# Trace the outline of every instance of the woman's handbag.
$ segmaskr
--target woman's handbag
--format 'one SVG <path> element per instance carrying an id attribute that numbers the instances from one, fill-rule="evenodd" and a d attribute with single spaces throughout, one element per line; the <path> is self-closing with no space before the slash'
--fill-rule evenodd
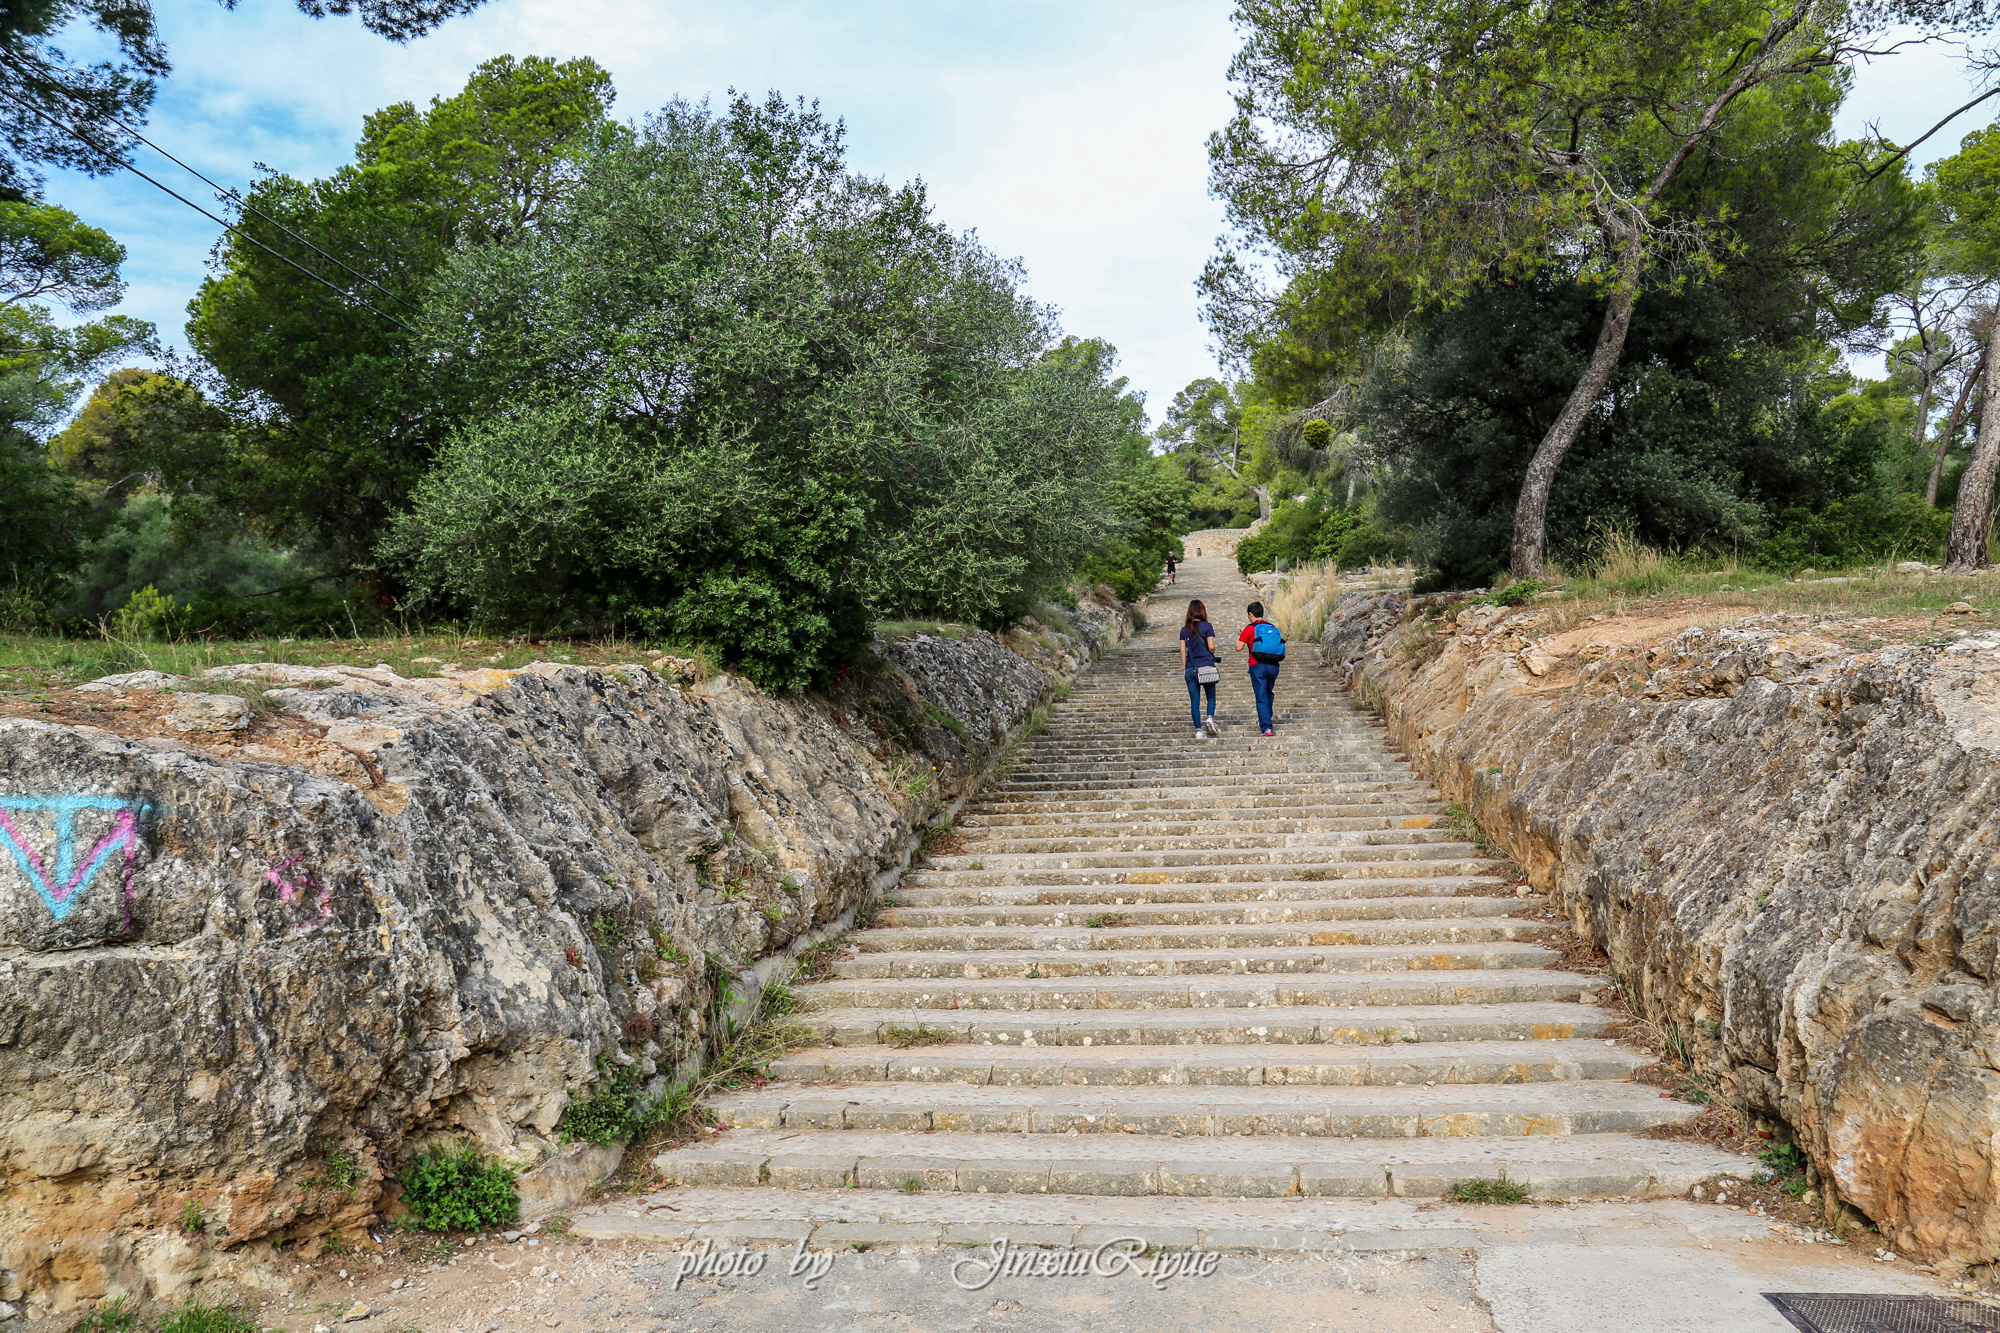
<path id="1" fill-rule="evenodd" d="M 1215 684 L 1219 682 L 1220 675 L 1218 665 L 1204 665 L 1196 667 L 1196 679 L 1199 684 Z"/>

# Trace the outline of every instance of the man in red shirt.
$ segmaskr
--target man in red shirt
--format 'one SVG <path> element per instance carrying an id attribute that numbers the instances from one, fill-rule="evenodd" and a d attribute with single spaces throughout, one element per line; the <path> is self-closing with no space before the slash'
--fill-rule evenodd
<path id="1" fill-rule="evenodd" d="M 1248 673 L 1255 698 L 1261 735 L 1268 737 L 1273 736 L 1273 692 L 1285 651 L 1282 635 L 1273 624 L 1264 619 L 1264 606 L 1254 601 L 1245 608 L 1251 619 L 1239 636 L 1236 651 L 1249 653 Z"/>

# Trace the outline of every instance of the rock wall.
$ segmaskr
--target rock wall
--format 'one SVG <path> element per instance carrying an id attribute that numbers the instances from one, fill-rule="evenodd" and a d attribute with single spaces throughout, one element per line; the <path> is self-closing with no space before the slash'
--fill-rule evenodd
<path id="1" fill-rule="evenodd" d="M 1649 1020 L 1674 1025 L 1726 1099 L 1788 1129 L 1809 1157 L 1830 1209 L 1854 1208 L 1904 1252 L 1953 1266 L 2000 1262 L 2000 634 L 1970 635 L 1948 644 L 1857 651 L 1806 618 L 1746 618 L 1724 625 L 1695 623 L 1695 616 L 1605 617 L 1553 634 L 1548 609 L 1509 610 L 1394 593 L 1343 596 L 1321 644 L 1328 663 L 1382 710 L 1396 739 L 1568 911 L 1584 938 L 1604 950 Z"/>
<path id="2" fill-rule="evenodd" d="M 615 1166 L 616 1153 L 563 1143 L 556 1129 L 567 1105 L 619 1066 L 659 1080 L 699 1059 L 715 1019 L 719 980 L 845 919 L 907 861 L 920 825 L 966 792 L 1060 677 L 990 635 L 878 642 L 879 663 L 819 696 L 772 696 L 728 675 L 696 684 L 690 663 L 599 669 L 548 664 L 410 680 L 390 671 L 271 666 L 217 668 L 203 679 L 119 678 L 0 720 L 0 1299 L 59 1310 L 108 1294 L 171 1295 L 212 1276 L 255 1285 L 272 1247 L 337 1231 L 360 1239 L 407 1140 L 431 1134 L 466 1135 L 524 1169 L 523 1198 L 553 1208 Z M 1086 601 L 1066 633 L 1031 625 L 1014 646 L 1072 670 L 1130 630 L 1122 608 Z"/>
<path id="3" fill-rule="evenodd" d="M 1261 530 L 1268 523 L 1268 519 L 1258 519 L 1246 528 L 1200 530 L 1183 536 L 1184 559 L 1224 557 L 1233 559 L 1238 545 Z"/>

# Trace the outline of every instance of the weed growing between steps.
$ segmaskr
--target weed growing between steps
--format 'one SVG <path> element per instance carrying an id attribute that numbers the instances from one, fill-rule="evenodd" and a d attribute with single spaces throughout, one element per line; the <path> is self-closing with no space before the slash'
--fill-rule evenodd
<path id="1" fill-rule="evenodd" d="M 1490 1178 L 1472 1178 L 1457 1182 L 1444 1197 L 1454 1202 L 1466 1204 L 1523 1204 L 1529 1202 L 1529 1195 L 1524 1186 L 1514 1181 Z"/>
<path id="2" fill-rule="evenodd" d="M 69 1333 L 256 1333 L 259 1324 L 240 1309 L 232 1305 L 191 1300 L 179 1308 L 149 1317 L 120 1295 L 85 1313 L 72 1327 Z"/>

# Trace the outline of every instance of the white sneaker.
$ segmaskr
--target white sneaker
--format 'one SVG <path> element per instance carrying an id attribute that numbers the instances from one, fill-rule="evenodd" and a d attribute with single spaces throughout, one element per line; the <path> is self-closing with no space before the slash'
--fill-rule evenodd
<path id="1" fill-rule="evenodd" d="M 1194 739 L 1198 741 L 1206 739 L 1206 733 L 1200 729 L 1196 729 L 1194 732 Z"/>
<path id="2" fill-rule="evenodd" d="M 1219 726 L 1215 719 L 1212 715 L 1205 720 L 1204 729 L 1207 735 L 1211 738 L 1219 737 L 1220 731 Z"/>

